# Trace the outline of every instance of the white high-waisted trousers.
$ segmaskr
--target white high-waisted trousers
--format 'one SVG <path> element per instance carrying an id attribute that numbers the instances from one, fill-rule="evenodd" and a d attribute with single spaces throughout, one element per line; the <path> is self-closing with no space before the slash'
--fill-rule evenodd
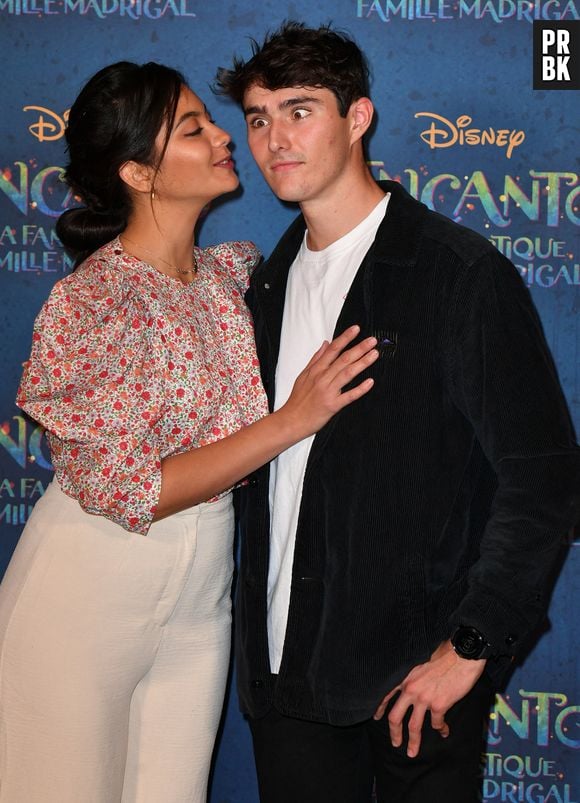
<path id="1" fill-rule="evenodd" d="M 214 503 L 205 503 L 153 524 L 147 537 L 130 533 L 103 517 L 87 514 L 53 482 L 35 508 L 18 545 L 0 590 L 0 803 L 203 803 L 206 799 L 209 766 L 223 701 L 230 649 L 230 589 L 233 567 L 233 513 L 230 494 Z"/>

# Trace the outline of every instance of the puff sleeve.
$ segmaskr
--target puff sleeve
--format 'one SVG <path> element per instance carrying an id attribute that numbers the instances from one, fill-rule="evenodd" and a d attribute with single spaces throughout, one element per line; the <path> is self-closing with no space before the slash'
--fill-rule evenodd
<path id="1" fill-rule="evenodd" d="M 251 274 L 261 259 L 261 253 L 253 243 L 248 241 L 232 241 L 213 246 L 207 249 L 233 281 L 242 295 L 247 291 Z"/>
<path id="2" fill-rule="evenodd" d="M 161 460 L 158 425 L 164 410 L 164 399 L 156 365 L 162 357 L 152 335 L 156 323 L 130 279 L 97 259 L 89 260 L 79 270 L 56 285 L 35 322 L 31 355 L 25 366 L 17 398 L 18 405 L 46 428 L 56 474 L 64 490 L 76 499 L 87 512 L 105 516 L 129 531 L 145 534 L 151 522 L 159 496 L 161 483 Z"/>

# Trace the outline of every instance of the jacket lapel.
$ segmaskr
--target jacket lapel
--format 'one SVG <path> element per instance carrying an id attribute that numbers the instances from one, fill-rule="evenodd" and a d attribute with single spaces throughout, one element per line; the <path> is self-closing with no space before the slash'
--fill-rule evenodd
<path id="1" fill-rule="evenodd" d="M 412 287 L 413 266 L 416 262 L 420 244 L 426 207 L 417 204 L 397 182 L 380 182 L 381 189 L 392 194 L 385 216 L 378 229 L 374 241 L 362 261 L 340 312 L 334 332 L 334 338 L 354 323 L 361 326 L 361 332 L 355 343 L 372 334 L 380 340 L 394 324 L 397 329 Z M 310 471 L 321 453 L 341 414 L 333 417 L 317 434 L 312 445 L 306 471 Z M 404 280 L 400 279 L 404 271 Z"/>
<path id="2" fill-rule="evenodd" d="M 273 380 L 278 359 L 286 289 L 290 268 L 300 247 L 305 229 L 305 223 L 301 214 L 291 225 L 279 242 L 269 259 L 260 266 L 252 278 L 252 287 L 259 305 L 268 343 L 268 368 L 272 378 L 271 387 L 272 395 L 274 391 Z M 259 354 L 261 360 L 266 356 Z"/>

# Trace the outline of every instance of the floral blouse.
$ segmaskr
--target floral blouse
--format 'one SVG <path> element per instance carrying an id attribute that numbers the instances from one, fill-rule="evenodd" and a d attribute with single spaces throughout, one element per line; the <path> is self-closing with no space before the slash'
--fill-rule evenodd
<path id="1" fill-rule="evenodd" d="M 92 254 L 76 271 L 56 284 L 35 322 L 31 355 L 25 366 L 17 398 L 18 405 L 46 428 L 55 472 L 62 489 L 88 512 L 105 516 L 128 530 L 146 535 L 158 501 L 161 483 L 161 458 L 214 442 L 257 420 L 268 412 L 254 346 L 252 319 L 243 299 L 251 271 L 260 257 L 256 247 L 249 242 L 233 242 L 195 251 L 198 268 L 194 281 L 189 285 L 164 274 L 124 251 L 118 238 Z"/>

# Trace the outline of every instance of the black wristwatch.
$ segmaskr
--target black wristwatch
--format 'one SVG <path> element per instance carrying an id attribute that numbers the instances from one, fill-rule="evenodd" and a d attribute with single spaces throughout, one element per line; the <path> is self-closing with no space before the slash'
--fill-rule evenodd
<path id="1" fill-rule="evenodd" d="M 487 641 L 484 635 L 474 627 L 471 626 L 459 625 L 451 636 L 451 643 L 456 653 L 462 658 L 472 660 L 487 658 L 493 654 L 493 648 Z"/>

